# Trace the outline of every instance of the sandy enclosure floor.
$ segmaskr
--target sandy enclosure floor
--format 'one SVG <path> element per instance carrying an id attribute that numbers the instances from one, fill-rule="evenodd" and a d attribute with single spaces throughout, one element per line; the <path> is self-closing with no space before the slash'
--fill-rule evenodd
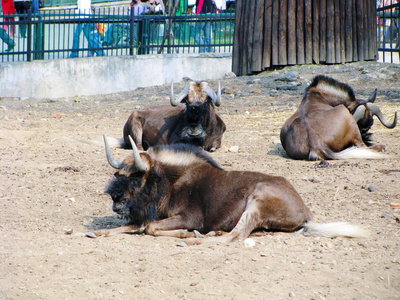
<path id="1" fill-rule="evenodd" d="M 358 96 L 366 98 L 378 87 L 377 103 L 390 121 L 395 111 L 400 111 L 400 69 L 398 65 L 371 63 L 358 63 L 337 66 L 312 66 L 292 67 L 247 77 L 223 79 L 221 83 L 226 90 L 218 111 L 228 127 L 222 143 L 226 147 L 238 146 L 238 152 L 215 152 L 210 155 L 226 170 L 253 170 L 286 177 L 296 188 L 319 222 L 347 221 L 362 226 L 371 232 L 369 239 L 306 237 L 298 233 L 265 233 L 252 237 L 257 245 L 247 249 L 241 241 L 226 245 L 177 247 L 178 239 L 135 235 L 120 235 L 115 237 L 91 239 L 83 235 L 93 229 L 119 226 L 122 222 L 111 210 L 112 199 L 102 192 L 115 171 L 106 162 L 103 146 L 85 142 L 90 139 L 100 141 L 103 134 L 121 138 L 123 125 L 132 111 L 149 105 L 168 104 L 169 84 L 111 95 L 53 99 L 0 99 L 0 106 L 0 256 L 0 299 L 304 299 L 400 299 L 400 211 L 389 204 L 400 202 L 400 127 L 390 130 L 385 128 L 376 120 L 372 130 L 375 142 L 387 145 L 388 158 L 380 160 L 356 160 L 330 161 L 328 168 L 319 168 L 317 162 L 288 160 L 280 144 L 279 133 L 283 122 L 293 113 L 300 102 L 304 89 L 316 74 L 326 74 L 351 85 Z M 274 80 L 290 71 L 298 72 L 300 86 L 290 90 L 281 90 L 276 88 L 287 83 Z M 128 150 L 114 149 L 114 156 L 121 159 L 128 155 Z M 176 83 L 176 91 L 184 88 L 186 82 Z M 209 83 L 215 90 L 218 83 L 213 81 Z"/>

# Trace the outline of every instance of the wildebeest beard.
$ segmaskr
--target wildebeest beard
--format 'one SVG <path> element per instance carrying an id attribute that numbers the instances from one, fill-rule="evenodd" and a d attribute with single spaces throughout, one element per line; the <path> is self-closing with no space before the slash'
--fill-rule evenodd
<path id="1" fill-rule="evenodd" d="M 157 187 L 146 181 L 145 185 L 141 188 L 141 183 L 142 177 L 128 177 L 120 175 L 117 172 L 109 184 L 105 192 L 110 195 L 113 201 L 113 211 L 128 220 L 129 224 L 141 225 L 153 221 L 158 220 L 156 208 L 159 198 L 157 195 Z M 154 183 L 154 178 L 153 180 L 148 180 Z M 128 194 L 127 191 L 131 191 Z"/>
<path id="2" fill-rule="evenodd" d="M 200 105 L 194 105 L 186 103 L 185 120 L 184 124 L 189 124 L 182 129 L 181 136 L 182 142 L 186 143 L 190 143 L 199 146 L 204 146 L 205 139 L 206 137 L 206 133 L 204 129 L 207 125 L 208 120 L 205 120 L 205 117 L 209 116 L 210 105 L 214 105 L 206 102 Z"/>

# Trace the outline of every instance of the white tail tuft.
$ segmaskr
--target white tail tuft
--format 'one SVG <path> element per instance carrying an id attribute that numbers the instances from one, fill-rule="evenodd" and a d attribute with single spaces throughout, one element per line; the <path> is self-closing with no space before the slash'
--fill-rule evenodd
<path id="1" fill-rule="evenodd" d="M 331 158 L 340 160 L 341 159 L 354 159 L 358 158 L 365 159 L 379 159 L 388 158 L 391 156 L 376 152 L 365 147 L 351 147 L 339 152 L 336 152 L 330 151 L 327 153 Z"/>
<path id="2" fill-rule="evenodd" d="M 369 236 L 369 232 L 366 230 L 354 225 L 345 222 L 323 223 L 317 223 L 309 221 L 303 225 L 303 235 L 312 235 L 323 236 L 331 238 L 342 236 L 344 237 L 359 238 L 365 238 Z"/>

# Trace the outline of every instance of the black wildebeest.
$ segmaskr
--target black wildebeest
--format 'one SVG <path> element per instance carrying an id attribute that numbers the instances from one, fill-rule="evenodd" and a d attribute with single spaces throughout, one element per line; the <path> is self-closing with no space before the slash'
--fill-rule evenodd
<path id="1" fill-rule="evenodd" d="M 211 242 L 228 242 L 239 239 L 246 239 L 255 229 L 262 229 L 292 232 L 302 228 L 311 234 L 327 236 L 344 236 L 355 237 L 362 236 L 366 233 L 357 227 L 346 223 L 334 223 L 320 224 L 312 222 L 312 214 L 292 185 L 285 178 L 256 172 L 236 171 L 224 171 L 215 161 L 199 148 L 192 145 L 177 144 L 173 145 L 151 147 L 145 152 L 140 153 L 132 141 L 133 153 L 120 162 L 114 158 L 105 138 L 107 158 L 111 166 L 118 169 L 106 191 L 113 199 L 113 211 L 130 220 L 130 225 L 108 230 L 101 230 L 94 233 L 98 236 L 125 232 L 140 231 L 150 235 L 189 238 L 197 237 L 197 233 L 206 234 L 212 231 L 228 232 L 221 236 L 186 240 L 190 244 L 195 244 Z"/>
<path id="2" fill-rule="evenodd" d="M 175 99 L 173 83 L 171 84 L 170 105 L 157 106 L 135 111 L 131 114 L 126 123 L 123 130 L 123 138 L 120 143 L 123 148 L 132 148 L 128 136 L 131 136 L 135 142 L 139 150 L 145 150 L 149 147 L 157 145 L 163 145 L 179 143 L 187 143 L 202 147 L 204 150 L 213 151 L 220 148 L 223 134 L 226 129 L 225 122 L 215 113 L 215 106 L 220 106 L 221 100 L 221 89 L 219 84 L 217 95 L 206 82 L 191 82 Z M 177 106 L 181 103 L 185 103 L 185 106 Z"/>
<path id="3" fill-rule="evenodd" d="M 305 91 L 304 97 L 298 109 L 283 125 L 280 135 L 281 142 L 289 157 L 296 159 L 321 160 L 328 159 L 367 158 L 379 158 L 384 156 L 374 151 L 381 151 L 386 148 L 382 145 L 372 145 L 368 131 L 372 125 L 372 116 L 377 115 L 383 125 L 389 128 L 395 127 L 397 123 L 397 112 L 392 123 L 386 121 L 377 105 L 373 104 L 377 94 L 375 90 L 368 100 L 356 99 L 354 92 L 350 86 L 323 75 L 315 77 Z"/>

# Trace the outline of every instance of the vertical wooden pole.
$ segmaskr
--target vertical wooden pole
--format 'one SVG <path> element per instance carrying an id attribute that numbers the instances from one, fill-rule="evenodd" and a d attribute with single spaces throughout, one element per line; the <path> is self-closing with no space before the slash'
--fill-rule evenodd
<path id="1" fill-rule="evenodd" d="M 313 52 L 313 62 L 319 65 L 320 61 L 320 34 L 319 36 L 320 30 L 320 1 L 318 0 L 313 0 L 312 6 L 313 14 L 313 23 L 312 28 L 313 26 L 312 32 Z"/>
<path id="2" fill-rule="evenodd" d="M 313 45 L 312 38 L 312 0 L 305 0 L 304 5 L 305 26 L 305 63 L 307 64 L 311 64 L 312 62 Z"/>
<path id="3" fill-rule="evenodd" d="M 304 0 L 297 0 L 296 3 L 297 7 L 296 16 L 297 14 L 296 25 L 297 49 L 297 63 L 299 64 L 303 64 L 305 63 L 305 59 L 304 38 Z"/>
<path id="4" fill-rule="evenodd" d="M 320 62 L 326 62 L 326 26 L 327 28 L 326 19 L 326 0 L 320 0 L 320 35 L 319 33 L 320 41 Z"/>
<path id="5" fill-rule="evenodd" d="M 288 63 L 289 65 L 293 65 L 297 63 L 296 56 L 296 0 L 288 0 L 288 13 L 287 11 L 288 17 Z"/>
<path id="6" fill-rule="evenodd" d="M 265 0 L 264 9 L 264 27 L 263 44 L 263 48 L 262 67 L 265 68 L 269 68 L 271 65 L 271 60 L 272 42 L 271 44 L 272 38 L 272 0 Z"/>
<path id="7" fill-rule="evenodd" d="M 353 60 L 353 35 L 352 20 L 354 11 L 353 10 L 353 0 L 346 0 L 345 17 L 345 46 L 346 58 L 346 62 L 352 62 Z"/>
<path id="8" fill-rule="evenodd" d="M 263 23 L 264 17 L 263 19 L 264 9 L 264 0 L 256 0 L 256 5 L 257 9 L 255 10 L 254 29 L 254 35 L 253 44 L 252 57 L 251 72 L 258 72 L 262 71 L 262 53 Z"/>
<path id="9" fill-rule="evenodd" d="M 279 1 L 279 11 L 278 32 L 278 64 L 282 66 L 288 65 L 287 64 L 287 19 L 288 5 L 287 1 Z"/>
<path id="10" fill-rule="evenodd" d="M 337 1 L 335 0 L 328 0 L 327 3 L 327 23 L 326 32 L 327 44 L 326 55 L 327 53 L 326 59 L 326 63 L 330 64 L 334 64 L 336 62 L 335 59 L 335 45 L 334 40 L 335 32 L 335 28 L 334 24 L 335 24 L 334 5 L 334 1 Z"/>
<path id="11" fill-rule="evenodd" d="M 277 0 L 273 1 L 272 20 L 272 65 L 276 67 L 279 63 L 278 52 L 279 52 L 278 39 L 278 33 L 279 13 L 279 2 Z"/>

